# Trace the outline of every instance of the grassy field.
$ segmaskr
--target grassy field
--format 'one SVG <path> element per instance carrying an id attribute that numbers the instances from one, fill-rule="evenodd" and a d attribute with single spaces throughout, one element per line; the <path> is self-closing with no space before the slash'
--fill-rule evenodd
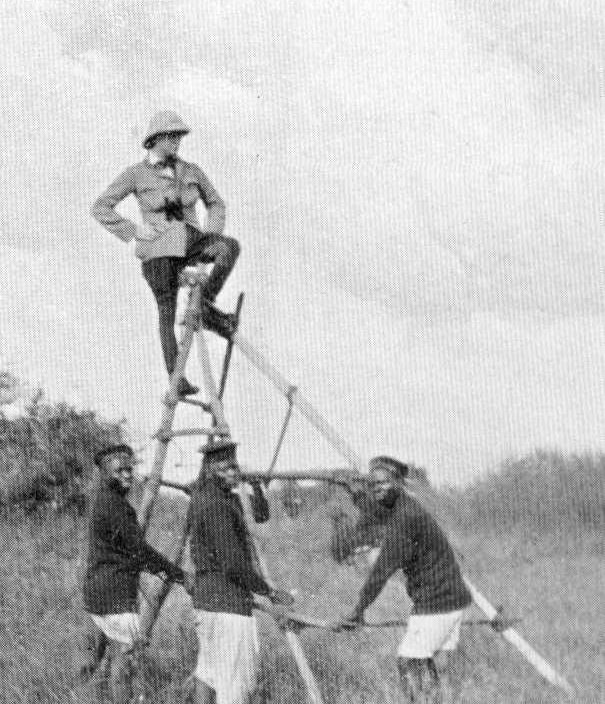
<path id="1" fill-rule="evenodd" d="M 604 533 L 600 518 L 605 501 L 602 489 L 603 463 L 601 458 L 563 458 L 574 492 L 560 491 L 566 479 L 557 455 L 535 455 L 462 492 L 445 492 L 437 502 L 442 521 L 448 525 L 464 555 L 463 569 L 494 604 L 504 604 L 509 613 L 524 618 L 518 629 L 532 645 L 574 684 L 577 694 L 573 701 L 597 704 L 605 700 L 605 648 L 603 571 Z M 74 513 L 57 516 L 50 511 L 30 515 L 14 509 L 0 518 L 0 704 L 103 702 L 106 696 L 101 684 L 80 688 L 74 684 L 86 618 L 81 603 L 80 587 L 85 551 L 85 521 Z M 329 523 L 325 504 L 294 520 L 287 517 L 276 498 L 270 523 L 258 528 L 259 539 L 276 582 L 295 590 L 297 610 L 329 619 L 350 609 L 368 565 L 338 566 L 329 558 Z M 398 689 L 394 655 L 401 629 L 367 630 L 338 634 L 310 629 L 299 636 L 327 704 L 387 704 L 403 701 Z M 566 702 L 571 700 L 541 679 L 512 648 L 487 627 L 464 627 L 462 647 L 447 679 L 446 703 Z M 186 680 L 195 660 L 195 639 L 191 627 L 191 604 L 181 588 L 175 588 L 166 602 L 143 664 L 149 704 L 185 702 Z M 259 615 L 263 655 L 255 703 L 304 703 L 304 689 L 283 637 L 268 616 Z M 183 517 L 184 503 L 164 497 L 156 512 L 152 539 L 169 552 Z M 369 612 L 368 618 L 403 616 L 408 608 L 403 583 L 394 577 Z M 484 508 L 491 501 L 510 502 L 507 516 L 523 504 L 530 513 L 506 521 Z M 536 525 L 531 500 L 519 505 L 518 493 L 528 496 L 541 482 L 545 496 Z"/>

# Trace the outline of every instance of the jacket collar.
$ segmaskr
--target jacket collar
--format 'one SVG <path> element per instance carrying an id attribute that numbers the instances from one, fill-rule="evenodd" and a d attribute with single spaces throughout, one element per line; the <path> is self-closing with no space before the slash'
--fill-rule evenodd
<path id="1" fill-rule="evenodd" d="M 145 164 L 162 174 L 166 173 L 172 175 L 178 170 L 180 170 L 182 162 L 178 156 L 175 158 L 174 167 L 165 166 L 161 167 L 163 163 L 159 156 L 154 152 L 150 150 L 144 160 Z"/>

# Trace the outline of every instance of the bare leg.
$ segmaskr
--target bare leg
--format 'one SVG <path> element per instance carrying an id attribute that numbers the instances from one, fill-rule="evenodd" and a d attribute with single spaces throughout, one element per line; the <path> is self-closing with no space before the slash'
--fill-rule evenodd
<path id="1" fill-rule="evenodd" d="M 109 685 L 113 704 L 129 704 L 132 697 L 132 681 L 134 673 L 132 648 L 128 647 L 113 641 L 110 644 L 110 656 L 111 660 L 110 667 Z"/>
<path id="2" fill-rule="evenodd" d="M 195 687 L 194 692 L 193 704 L 215 704 L 216 698 L 215 690 L 204 682 L 196 678 L 194 678 Z"/>
<path id="3" fill-rule="evenodd" d="M 432 657 L 427 660 L 427 670 L 428 676 L 426 684 L 427 697 L 430 704 L 442 704 L 443 699 L 440 679 L 435 661 Z"/>
<path id="4" fill-rule="evenodd" d="M 447 701 L 451 700 L 456 702 L 459 701 L 468 673 L 465 673 L 465 667 L 464 656 L 457 650 L 455 651 L 440 651 L 437 655 L 436 661 L 442 673 L 441 684 L 444 698 L 449 697 Z"/>
<path id="5" fill-rule="evenodd" d="M 100 666 L 106 651 L 107 646 L 109 641 L 103 632 L 101 631 L 90 621 L 87 625 L 87 630 L 85 634 L 85 640 L 84 659 L 81 665 L 79 675 L 81 680 L 85 681 L 91 678 Z"/>
<path id="6" fill-rule="evenodd" d="M 403 690 L 409 701 L 418 704 L 424 704 L 429 701 L 432 704 L 439 704 L 441 700 L 440 691 L 439 679 L 436 667 L 432 658 L 421 659 L 400 657 L 396 660 Z"/>

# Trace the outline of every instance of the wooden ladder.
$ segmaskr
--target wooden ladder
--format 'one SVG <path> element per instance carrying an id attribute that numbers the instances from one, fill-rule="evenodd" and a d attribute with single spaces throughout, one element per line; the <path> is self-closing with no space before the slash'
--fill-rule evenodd
<path id="1" fill-rule="evenodd" d="M 201 309 L 201 286 L 198 282 L 192 289 L 185 321 L 189 321 L 184 327 L 179 343 L 179 351 L 174 371 L 171 376 L 169 388 L 163 400 L 163 408 L 159 430 L 155 435 L 156 444 L 152 469 L 147 479 L 138 513 L 139 522 L 144 530 L 148 528 L 155 501 L 160 487 L 169 443 L 175 437 L 201 435 L 215 437 L 230 438 L 230 430 L 226 420 L 222 401 L 234 342 L 233 335 L 228 337 L 221 375 L 218 387 L 214 378 L 209 350 L 203 328 L 196 330 L 191 322 L 194 313 Z M 194 338 L 196 338 L 198 354 L 203 376 L 206 400 L 179 398 L 177 391 L 179 382 L 183 376 Z M 156 581 L 146 592 L 141 608 L 141 630 L 144 637 L 148 639 L 160 609 L 170 589 L 170 583 Z M 285 630 L 285 636 L 306 688 L 309 704 L 324 704 L 314 676 L 308 664 L 297 634 L 290 630 Z M 212 427 L 172 430 L 178 403 L 187 403 L 200 407 L 202 413 L 212 416 Z M 248 495 L 241 491 L 242 498 L 246 503 L 244 512 L 249 530 L 251 546 L 256 555 L 258 566 L 266 582 L 274 587 L 268 567 L 254 534 Z M 178 539 L 175 561 L 181 562 L 187 538 L 187 529 Z M 239 321 L 244 294 L 239 295 L 235 314 L 236 328 Z"/>

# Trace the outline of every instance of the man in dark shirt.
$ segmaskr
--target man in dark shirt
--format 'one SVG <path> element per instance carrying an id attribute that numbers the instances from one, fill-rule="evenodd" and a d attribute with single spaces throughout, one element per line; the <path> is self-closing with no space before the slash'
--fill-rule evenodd
<path id="1" fill-rule="evenodd" d="M 102 634 L 101 639 L 109 644 L 110 672 L 110 688 L 114 704 L 129 702 L 132 695 L 133 650 L 139 636 L 139 625 L 137 609 L 137 589 L 140 572 L 146 570 L 156 574 L 161 573 L 170 580 L 183 582 L 182 569 L 172 563 L 146 543 L 134 510 L 126 499 L 132 485 L 135 452 L 127 445 L 113 445 L 98 453 L 95 460 L 101 472 L 101 484 L 91 513 L 87 569 L 84 581 L 84 604 L 92 619 Z"/>
<path id="2" fill-rule="evenodd" d="M 198 661 L 195 672 L 195 704 L 244 704 L 255 685 L 258 645 L 255 619 L 252 614 L 253 594 L 266 595 L 272 602 L 288 606 L 294 601 L 288 592 L 272 588 L 258 572 L 255 566 L 253 550 L 240 499 L 234 492 L 241 479 L 236 459 L 235 442 L 225 441 L 206 446 L 200 475 L 192 490 L 188 517 L 191 557 L 195 567 L 192 597 L 196 615 L 196 628 L 199 644 Z M 254 519 L 259 523 L 269 518 L 268 504 L 260 485 L 255 484 L 252 504 Z"/>
<path id="3" fill-rule="evenodd" d="M 408 472 L 408 466 L 390 457 L 380 456 L 370 461 L 370 472 L 374 480 L 373 495 L 378 510 L 373 510 L 374 522 L 381 525 L 382 533 L 379 551 L 370 574 L 362 588 L 354 611 L 341 623 L 342 627 L 350 627 L 363 622 L 364 611 L 376 598 L 390 577 L 400 568 L 407 579 L 407 592 L 414 605 L 403 639 L 398 650 L 398 666 L 402 683 L 411 702 L 424 692 L 432 693 L 439 689 L 439 680 L 434 658 L 437 651 L 454 651 L 458 643 L 463 610 L 471 604 L 471 596 L 465 584 L 451 546 L 435 520 L 404 487 L 404 480 Z M 358 522 L 362 539 L 368 532 L 368 507 Z M 343 552 L 349 552 L 355 545 L 353 538 Z"/>

